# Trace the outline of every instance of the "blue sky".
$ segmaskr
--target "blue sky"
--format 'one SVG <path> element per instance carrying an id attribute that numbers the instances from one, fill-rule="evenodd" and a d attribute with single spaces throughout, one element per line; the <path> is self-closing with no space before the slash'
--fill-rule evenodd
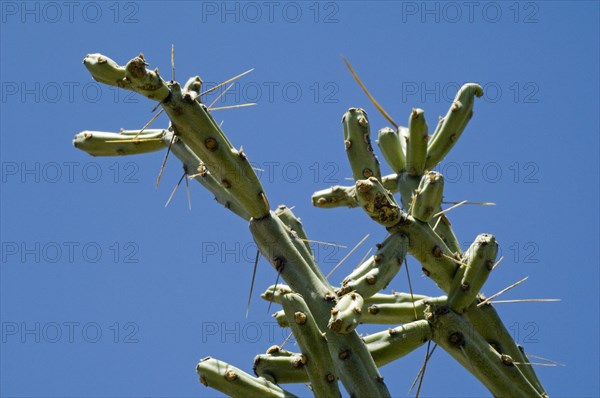
<path id="1" fill-rule="evenodd" d="M 458 87 L 465 82 L 480 82 L 486 94 L 476 102 L 474 116 L 457 145 L 438 169 L 446 175 L 446 200 L 495 201 L 495 207 L 464 206 L 449 213 L 459 239 L 466 248 L 480 232 L 494 233 L 505 257 L 482 290 L 489 295 L 528 275 L 529 279 L 503 298 L 561 298 L 559 303 L 498 304 L 497 308 L 509 330 L 528 352 L 557 361 L 566 366 L 536 368 L 540 379 L 552 397 L 595 397 L 599 395 L 598 219 L 599 143 L 599 7 L 597 2 L 182 2 L 1 2 L 1 159 L 2 167 L 0 296 L 1 300 L 0 395 L 10 397 L 220 396 L 198 383 L 194 364 L 209 354 L 251 372 L 253 356 L 282 341 L 288 332 L 280 330 L 257 295 L 276 280 L 272 268 L 261 259 L 249 318 L 245 314 L 255 248 L 246 223 L 220 206 L 196 182 L 191 184 L 192 212 L 188 210 L 183 188 L 167 209 L 163 207 L 182 170 L 176 158 L 169 159 L 159 190 L 153 188 L 164 153 L 118 158 L 93 158 L 71 146 L 72 135 L 83 130 L 113 131 L 140 128 L 149 120 L 154 103 L 142 97 L 94 83 L 81 61 L 86 54 L 100 52 L 123 64 L 140 52 L 169 79 L 171 46 L 175 44 L 176 78 L 181 82 L 198 73 L 208 85 L 255 67 L 219 104 L 257 102 L 259 106 L 214 113 L 235 146 L 242 146 L 256 167 L 272 207 L 284 203 L 295 208 L 311 239 L 340 243 L 349 249 L 315 246 L 316 258 L 328 272 L 365 233 L 371 237 L 332 278 L 338 284 L 370 247 L 384 239 L 386 232 L 358 209 L 316 209 L 309 204 L 312 192 L 337 184 L 349 184 L 350 170 L 343 150 L 341 115 L 351 106 L 365 107 L 375 132 L 388 124 L 368 101 L 343 64 L 340 53 L 347 57 L 374 95 L 399 124 L 406 125 L 411 108 L 423 107 L 431 128 L 446 111 Z M 427 369 L 421 396 L 480 397 L 490 394 L 442 350 L 437 350 Z M 404 397 L 425 356 L 424 348 L 380 369 L 393 395 Z M 408 260 L 415 293 L 442 294 L 431 281 L 421 276 L 417 262 Z M 386 290 L 408 291 L 403 272 Z M 308 394 L 303 385 L 290 387 L 296 394 Z M 162 116 L 153 126 L 166 128 L 167 120 Z M 363 327 L 362 332 L 372 332 L 385 327 Z"/>

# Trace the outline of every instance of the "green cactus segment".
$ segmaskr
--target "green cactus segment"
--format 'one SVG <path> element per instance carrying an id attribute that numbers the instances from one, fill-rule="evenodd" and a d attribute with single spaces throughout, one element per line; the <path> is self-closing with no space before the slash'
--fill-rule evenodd
<path id="1" fill-rule="evenodd" d="M 425 295 L 406 293 L 402 292 L 394 292 L 390 294 L 386 294 L 378 293 L 373 295 L 365 298 L 365 304 L 368 305 L 374 304 L 378 304 L 411 303 L 418 300 L 426 299 L 430 297 Z"/>
<path id="2" fill-rule="evenodd" d="M 201 78 L 199 76 L 190 77 L 183 87 L 183 91 L 185 92 L 189 92 L 195 94 L 195 96 L 199 96 L 200 95 L 203 82 Z"/>
<path id="3" fill-rule="evenodd" d="M 287 228 L 283 222 L 272 213 L 260 219 L 250 219 L 250 230 L 263 256 L 268 259 L 293 291 L 302 296 L 317 322 L 321 322 L 317 326 L 326 333 L 329 351 L 338 375 L 347 391 L 354 396 L 389 397 L 389 393 L 366 347 L 355 332 L 344 335 L 337 335 L 326 327 L 335 294 L 320 281 L 298 251 L 287 233 Z"/>
<path id="4" fill-rule="evenodd" d="M 380 180 L 381 176 L 379 163 L 373 151 L 370 138 L 370 127 L 366 112 L 362 109 L 358 108 L 350 108 L 344 115 L 342 119 L 344 134 L 346 152 L 352 169 L 353 177 L 356 180 L 368 179 L 370 177 L 374 177 Z"/>
<path id="5" fill-rule="evenodd" d="M 129 61 L 125 68 L 121 67 L 113 60 L 100 54 L 88 54 L 82 61 L 91 74 L 94 79 L 102 83 L 133 91 L 145 96 L 150 99 L 155 100 L 160 102 L 169 96 L 170 91 L 167 85 L 159 75 L 157 70 L 151 71 L 146 69 L 147 64 L 142 54 L 135 58 Z"/>
<path id="6" fill-rule="evenodd" d="M 359 294 L 355 292 L 351 292 L 341 297 L 331 311 L 331 316 L 329 320 L 328 327 L 336 333 L 345 334 L 354 330 L 361 322 L 362 306 L 363 308 L 364 301 L 363 297 Z"/>
<path id="7" fill-rule="evenodd" d="M 283 307 L 289 324 L 296 338 L 297 343 L 301 350 L 305 359 L 305 367 L 309 378 L 311 382 L 311 388 L 316 397 L 341 397 L 333 364 L 327 345 L 327 341 L 318 326 L 308 307 L 300 295 L 292 293 L 283 296 L 282 301 Z"/>
<path id="8" fill-rule="evenodd" d="M 390 227 L 398 223 L 403 214 L 393 197 L 383 186 L 379 180 L 371 176 L 368 180 L 356 180 L 356 196 L 358 202 L 366 213 L 375 221 L 387 227 Z"/>
<path id="9" fill-rule="evenodd" d="M 498 353 L 508 355 L 512 357 L 514 361 L 523 364 L 518 367 L 527 378 L 531 384 L 535 386 L 540 395 L 547 397 L 547 395 L 533 368 L 530 364 L 521 347 L 516 344 L 511 334 L 506 328 L 492 305 L 488 303 L 480 307 L 476 306 L 479 301 L 474 301 L 471 306 L 464 314 L 468 321 L 472 324 L 475 329 Z"/>
<path id="10" fill-rule="evenodd" d="M 373 302 L 367 303 L 363 308 L 362 323 L 369 324 L 395 324 L 412 322 L 417 319 L 424 319 L 424 311 L 429 304 L 445 305 L 447 300 L 447 296 L 434 297 L 436 298 L 427 297 L 413 301 L 393 303 L 382 302 L 384 303 Z"/>
<path id="11" fill-rule="evenodd" d="M 416 108 L 412 110 L 409 120 L 408 135 L 406 145 L 406 167 L 409 174 L 417 176 L 422 175 L 425 169 L 425 162 L 427 154 L 428 128 L 424 115 L 424 110 Z"/>
<path id="12" fill-rule="evenodd" d="M 170 84 L 171 94 L 167 100 L 163 102 L 163 107 L 171 120 L 177 135 L 181 137 L 188 147 L 204 162 L 206 167 L 211 173 L 230 194 L 235 197 L 252 217 L 261 218 L 269 213 L 269 205 L 258 178 L 244 153 L 233 148 L 231 144 L 205 107 L 193 99 L 190 93 L 183 93 L 177 83 Z"/>
<path id="13" fill-rule="evenodd" d="M 473 113 L 474 98 L 483 96 L 483 89 L 477 84 L 473 83 L 469 83 L 462 86 L 458 92 L 448 112 L 444 118 L 441 125 L 430 141 L 427 148 L 427 159 L 424 167 L 428 170 L 433 169 L 448 153 L 457 141 L 471 118 Z"/>
<path id="14" fill-rule="evenodd" d="M 337 291 L 338 295 L 342 295 L 352 291 L 356 292 L 365 298 L 370 297 L 386 287 L 395 276 L 401 267 L 408 250 L 408 239 L 403 233 L 394 233 L 387 237 L 382 244 L 377 245 L 377 252 L 364 263 L 355 269 L 350 275 L 346 277 L 342 283 L 342 288 Z"/>
<path id="15" fill-rule="evenodd" d="M 308 241 L 308 237 L 299 218 L 295 216 L 291 209 L 284 205 L 280 205 L 275 211 L 275 214 L 293 231 L 297 234 L 299 238 L 303 241 L 307 251 L 312 255 L 312 250 Z"/>
<path id="16" fill-rule="evenodd" d="M 360 206 L 356 198 L 356 186 L 335 186 L 330 188 L 315 192 L 312 196 L 312 203 L 314 207 L 324 208 L 347 207 L 352 208 Z M 383 177 L 381 183 L 386 190 L 390 191 L 391 194 L 398 192 L 398 178 L 397 174 L 391 174 Z"/>
<path id="17" fill-rule="evenodd" d="M 452 279 L 457 271 L 458 265 L 458 260 L 454 260 L 454 255 L 442 240 L 427 223 L 421 222 L 408 215 L 403 221 L 388 229 L 389 233 L 400 232 L 406 235 L 409 240 L 409 253 L 412 255 L 421 263 L 423 272 L 427 276 L 431 278 L 443 291 L 448 292 L 450 288 Z"/>
<path id="18" fill-rule="evenodd" d="M 386 161 L 395 173 L 400 173 L 406 169 L 406 157 L 398 133 L 391 128 L 386 127 L 379 130 L 378 135 L 377 144 L 381 151 Z"/>
<path id="19" fill-rule="evenodd" d="M 384 188 L 390 192 L 392 194 L 398 192 L 398 175 L 396 173 L 385 176 L 382 177 L 381 182 Z"/>
<path id="20" fill-rule="evenodd" d="M 256 378 L 231 365 L 213 358 L 208 357 L 201 360 L 197 366 L 196 370 L 200 378 L 200 382 L 205 386 L 216 389 L 229 396 L 243 398 L 290 398 L 295 396 L 273 383 L 263 378 Z"/>
<path id="21" fill-rule="evenodd" d="M 461 254 L 462 252 L 459 242 L 455 235 L 450 222 L 444 214 L 442 214 L 439 223 L 437 218 L 433 218 L 428 222 L 432 229 L 435 225 L 435 232 L 444 242 L 453 253 Z M 397 181 L 398 189 L 400 193 L 402 206 L 405 211 L 411 207 L 412 202 L 412 198 L 421 180 L 421 177 L 411 175 L 407 173 L 403 173 L 398 176 Z M 436 212 L 441 211 L 441 207 L 439 207 Z"/>
<path id="22" fill-rule="evenodd" d="M 289 326 L 284 310 L 280 310 L 271 315 L 277 322 L 279 327 L 284 328 L 288 328 Z"/>
<path id="23" fill-rule="evenodd" d="M 439 211 L 443 197 L 444 180 L 443 177 L 440 173 L 433 171 L 429 171 L 422 176 L 420 183 L 417 189 L 414 193 L 412 206 L 411 207 L 411 215 L 418 220 L 425 222 L 429 222 L 434 214 Z"/>
<path id="24" fill-rule="evenodd" d="M 347 207 L 351 208 L 359 206 L 355 196 L 356 190 L 355 186 L 348 187 L 344 186 L 336 186 L 318 191 L 313 194 L 311 199 L 313 206 L 323 208 Z"/>
<path id="25" fill-rule="evenodd" d="M 478 333 L 474 330 L 472 326 L 464 317 L 457 314 L 445 306 L 439 307 L 432 306 L 427 313 L 427 318 L 433 330 L 433 340 L 452 356 L 487 387 L 492 394 L 497 397 L 542 397 L 539 393 L 523 375 L 520 364 L 515 364 L 515 359 L 508 355 L 499 353 Z"/>
<path id="26" fill-rule="evenodd" d="M 86 152 L 92 156 L 121 156 L 148 153 L 158 151 L 165 148 L 163 141 L 163 137 L 167 136 L 171 137 L 171 133 L 164 129 L 153 129 L 144 131 L 137 137 L 136 142 L 132 142 L 133 138 L 140 130 L 123 130 L 119 133 L 94 131 L 83 131 L 75 135 L 72 142 L 75 147 Z"/>
<path id="27" fill-rule="evenodd" d="M 363 339 L 367 345 L 372 356 L 378 366 L 383 366 L 396 360 L 408 354 L 421 346 L 432 338 L 432 331 L 429 323 L 425 320 L 418 320 L 395 328 L 365 336 Z"/>
<path id="28" fill-rule="evenodd" d="M 192 176 L 198 182 L 214 195 L 216 201 L 245 220 L 249 220 L 251 216 L 248 212 L 227 189 L 225 189 L 219 181 L 215 179 L 213 175 L 209 172 L 204 164 L 181 139 L 175 138 L 171 146 L 171 151 L 183 164 L 187 174 Z M 165 146 L 169 145 L 170 140 L 169 136 L 165 136 Z"/>
<path id="29" fill-rule="evenodd" d="M 123 84 L 123 80 L 126 76 L 126 72 L 125 68 L 119 65 L 113 60 L 101 54 L 96 53 L 94 54 L 89 54 L 84 58 L 83 63 L 86 67 L 94 79 L 95 80 L 101 83 L 113 86 L 119 86 L 119 84 Z"/>
<path id="30" fill-rule="evenodd" d="M 498 250 L 498 245 L 493 235 L 485 234 L 481 234 L 475 240 L 466 253 L 461 266 L 454 277 L 448 297 L 448 306 L 456 312 L 463 313 L 475 299 L 478 293 L 487 279 L 493 266 Z"/>
<path id="31" fill-rule="evenodd" d="M 271 285 L 261 294 L 261 298 L 267 301 L 276 303 L 281 305 L 281 298 L 284 294 L 293 293 L 289 286 L 282 284 L 275 285 Z"/>
<path id="32" fill-rule="evenodd" d="M 289 208 L 284 205 L 280 205 L 275 213 L 286 226 L 291 239 L 297 249 L 313 272 L 325 286 L 329 288 L 331 287 L 326 277 L 322 273 L 320 269 L 316 263 L 305 232 L 299 218 L 297 218 Z"/>
<path id="33" fill-rule="evenodd" d="M 295 216 L 291 209 L 284 205 L 280 205 L 275 212 L 275 213 L 287 226 L 292 236 L 292 239 L 298 250 L 303 256 L 315 274 L 325 286 L 331 287 L 327 279 L 322 273 L 314 258 L 314 256 L 307 235 L 299 218 Z"/>
<path id="34" fill-rule="evenodd" d="M 295 383 L 299 374 L 298 369 L 303 369 L 307 363 L 307 359 L 303 354 L 293 353 L 280 349 L 277 345 L 267 349 L 267 353 L 258 355 L 254 359 L 253 366 L 253 370 L 256 376 L 263 378 L 277 384 Z"/>

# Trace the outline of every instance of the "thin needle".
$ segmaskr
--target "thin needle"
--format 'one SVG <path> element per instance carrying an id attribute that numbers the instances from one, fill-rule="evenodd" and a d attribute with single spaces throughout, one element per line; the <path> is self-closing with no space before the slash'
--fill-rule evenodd
<path id="1" fill-rule="evenodd" d="M 412 383 L 409 389 L 408 394 L 410 394 L 420 377 L 424 370 L 425 364 L 432 356 L 434 352 L 437 347 L 437 344 L 434 345 L 434 346 L 428 354 L 428 355 L 424 364 L 420 369 L 418 373 Z"/>
<path id="2" fill-rule="evenodd" d="M 280 274 L 279 270 L 277 273 L 277 277 L 274 286 L 272 294 L 274 298 L 275 295 L 275 290 L 277 286 L 279 280 Z M 270 311 L 271 306 L 273 301 L 269 301 L 268 310 L 267 308 L 267 313 L 271 312 Z"/>
<path id="3" fill-rule="evenodd" d="M 337 247 L 342 248 L 347 248 L 346 246 L 328 242 L 318 241 L 316 240 L 302 239 L 303 238 L 299 239 L 305 242 L 320 244 L 324 245 Z"/>
<path id="4" fill-rule="evenodd" d="M 408 285 L 409 285 L 409 289 L 411 296 L 411 301 L 412 301 L 415 318 L 416 321 L 418 318 L 417 312 L 416 309 L 416 304 L 415 306 L 413 291 L 410 277 L 408 267 L 406 256 L 405 257 L 404 262 L 407 275 Z"/>
<path id="5" fill-rule="evenodd" d="M 329 278 L 341 265 L 362 243 L 364 243 L 369 236 L 369 234 L 367 234 L 364 238 L 355 245 L 353 249 L 350 250 L 350 251 L 327 275 L 326 278 Z"/>
<path id="6" fill-rule="evenodd" d="M 477 307 L 480 307 L 486 304 L 495 298 L 499 296 L 509 290 L 517 286 L 522 283 L 528 279 L 528 277 L 526 277 L 521 280 L 513 284 L 493 295 L 481 302 L 482 303 L 477 304 Z"/>
<path id="7" fill-rule="evenodd" d="M 171 81 L 174 82 L 175 80 L 175 55 L 174 44 L 172 44 L 171 55 L 172 76 L 172 77 Z"/>
<path id="8" fill-rule="evenodd" d="M 165 208 L 169 205 L 175 193 L 179 187 L 182 181 L 185 177 L 186 176 L 186 172 L 184 172 L 184 173 L 172 191 L 165 205 Z"/>
<path id="9" fill-rule="evenodd" d="M 347 59 L 342 55 L 343 60 L 356 81 L 374 105 L 379 111 L 398 131 L 399 127 L 392 119 L 388 114 L 375 99 L 370 93 L 366 87 L 362 82 L 351 66 Z"/>
<path id="10" fill-rule="evenodd" d="M 219 99 L 223 97 L 231 88 L 235 84 L 232 84 L 228 86 L 222 93 L 218 95 L 215 99 L 208 107 L 209 110 L 216 104 Z"/>
<path id="11" fill-rule="evenodd" d="M 187 178 L 185 179 L 186 185 L 186 190 L 188 203 L 188 207 L 191 212 L 192 207 L 191 204 L 191 196 L 189 184 L 189 178 Z M 187 176 L 187 170 L 185 170 L 184 173 L 185 173 L 184 176 Z"/>
<path id="12" fill-rule="evenodd" d="M 426 354 L 424 362 L 422 368 L 421 376 L 419 382 L 419 383 L 416 394 L 416 398 L 418 398 L 420 394 L 420 392 L 426 369 L 426 367 L 429 357 L 429 352 L 431 340 L 428 341 L 428 342 Z"/>
<path id="13" fill-rule="evenodd" d="M 163 161 L 157 180 L 155 187 L 155 189 L 157 189 L 159 185 L 161 178 L 163 172 L 169 155 L 170 151 L 175 139 L 175 134 L 173 134 Z"/>
<path id="14" fill-rule="evenodd" d="M 279 348 L 282 349 L 285 345 L 290 339 L 292 337 L 293 333 L 290 333 L 285 339 L 282 343 Z"/>
<path id="15" fill-rule="evenodd" d="M 491 270 L 493 270 L 503 261 L 504 257 L 505 256 L 501 256 L 499 260 L 498 258 L 498 261 L 493 265 Z"/>
<path id="16" fill-rule="evenodd" d="M 259 259 L 260 254 L 258 250 L 256 255 L 254 264 L 252 277 L 250 290 L 248 299 L 246 315 L 246 318 L 248 318 L 250 307 L 252 294 L 257 270 L 257 266 Z"/>
<path id="17" fill-rule="evenodd" d="M 559 302 L 562 300 L 560 299 L 516 299 L 514 300 L 504 300 L 492 301 L 491 303 L 495 304 L 502 303 L 511 303 L 532 302 Z"/>
<path id="18" fill-rule="evenodd" d="M 133 140 L 137 139 L 138 136 L 148 127 L 153 123 L 164 110 L 164 108 L 163 108 L 151 118 L 141 130 L 134 136 Z"/>
<path id="19" fill-rule="evenodd" d="M 493 202 L 474 202 L 464 201 L 462 202 L 467 202 L 463 204 L 475 205 L 490 206 L 494 206 L 497 204 Z M 463 203 L 461 202 L 456 202 L 448 201 L 444 201 L 443 204 L 454 204 Z"/>
<path id="20" fill-rule="evenodd" d="M 204 95 L 209 93 L 239 78 L 253 71 L 255 69 L 253 68 L 244 72 L 225 81 L 221 83 L 216 86 L 209 89 L 199 94 L 196 98 L 197 98 Z"/>
<path id="21" fill-rule="evenodd" d="M 238 108 L 253 106 L 257 105 L 257 103 L 244 103 L 246 104 L 233 105 L 220 107 L 212 108 L 211 107 L 210 111 L 214 111 L 231 109 Z"/>
<path id="22" fill-rule="evenodd" d="M 435 217 L 441 216 L 441 215 L 467 203 L 469 202 L 466 200 L 463 201 L 458 203 L 448 208 L 437 213 L 432 216 Z"/>

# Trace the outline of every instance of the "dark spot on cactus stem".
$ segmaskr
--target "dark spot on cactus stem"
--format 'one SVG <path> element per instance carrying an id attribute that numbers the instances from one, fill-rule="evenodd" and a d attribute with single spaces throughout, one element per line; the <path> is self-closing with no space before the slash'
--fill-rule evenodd
<path id="1" fill-rule="evenodd" d="M 338 358 L 342 360 L 346 360 L 350 355 L 350 350 L 343 350 L 339 353 Z"/>
<path id="2" fill-rule="evenodd" d="M 357 307 L 354 307 L 353 312 L 357 314 L 361 314 L 362 311 L 361 308 Z"/>
<path id="3" fill-rule="evenodd" d="M 336 308 L 334 308 L 331 310 L 331 314 L 334 316 L 337 316 L 339 312 L 340 311 Z"/>
<path id="4" fill-rule="evenodd" d="M 238 377 L 238 376 L 234 371 L 230 370 L 226 371 L 224 376 L 226 380 L 230 382 L 235 381 Z"/>
<path id="5" fill-rule="evenodd" d="M 464 283 L 462 284 L 461 285 L 461 290 L 466 292 L 467 290 L 468 292 L 470 285 L 469 287 L 469 283 Z"/>
<path id="6" fill-rule="evenodd" d="M 496 352 L 501 353 L 501 349 L 499 344 L 495 341 L 489 341 L 489 343 Z"/>
<path id="7" fill-rule="evenodd" d="M 422 271 L 426 276 L 430 276 L 430 271 L 429 271 L 425 268 L 423 266 Z"/>
<path id="8" fill-rule="evenodd" d="M 266 352 L 267 354 L 272 355 L 278 353 L 280 351 L 280 347 L 276 345 L 272 345 L 274 346 L 269 347 Z"/>
<path id="9" fill-rule="evenodd" d="M 374 275 L 368 275 L 366 278 L 366 282 L 371 285 L 375 284 L 377 277 Z"/>
<path id="10" fill-rule="evenodd" d="M 359 125 L 366 128 L 368 125 L 368 121 L 365 117 L 361 116 L 357 119 Z"/>
<path id="11" fill-rule="evenodd" d="M 350 140 L 346 140 L 344 141 L 345 147 L 345 149 L 348 150 L 351 146 L 352 144 Z"/>
<path id="12" fill-rule="evenodd" d="M 298 358 L 294 358 L 292 362 L 292 366 L 295 368 L 301 368 L 304 364 L 301 358 L 302 357 L 296 357 Z"/>
<path id="13" fill-rule="evenodd" d="M 451 112 L 455 112 L 462 108 L 462 105 L 460 101 L 456 101 L 452 103 L 451 108 Z"/>
<path id="14" fill-rule="evenodd" d="M 226 179 L 223 179 L 221 182 L 223 187 L 225 188 L 229 188 L 231 187 L 231 183 Z"/>
<path id="15" fill-rule="evenodd" d="M 501 360 L 504 365 L 511 366 L 513 365 L 513 360 L 511 356 L 504 354 L 501 355 Z"/>
<path id="16" fill-rule="evenodd" d="M 441 257 L 442 255 L 442 251 L 440 247 L 436 245 L 432 250 L 432 255 L 437 258 Z"/>
<path id="17" fill-rule="evenodd" d="M 204 142 L 205 146 L 208 150 L 212 152 L 216 151 L 218 147 L 218 143 L 216 139 L 212 137 L 207 137 Z"/>
<path id="18" fill-rule="evenodd" d="M 457 347 L 463 347 L 465 344 L 464 336 L 462 333 L 458 332 L 453 332 L 448 338 L 448 340 L 452 346 Z"/>
<path id="19" fill-rule="evenodd" d="M 335 295 L 329 292 L 325 294 L 325 300 L 328 302 L 334 302 L 336 298 Z"/>
<path id="20" fill-rule="evenodd" d="M 327 203 L 327 199 L 323 198 L 319 198 L 317 201 L 317 204 L 321 205 L 325 205 Z"/>
<path id="21" fill-rule="evenodd" d="M 384 381 L 384 378 L 381 376 L 376 376 L 376 382 L 381 383 L 385 382 Z"/>
<path id="22" fill-rule="evenodd" d="M 330 373 L 328 373 L 325 378 L 328 383 L 331 383 L 336 381 L 336 379 L 335 375 L 334 375 Z"/>
<path id="23" fill-rule="evenodd" d="M 379 308 L 375 305 L 373 305 L 368 307 L 368 313 L 375 315 L 379 313 Z"/>
<path id="24" fill-rule="evenodd" d="M 376 262 L 380 262 L 382 259 L 383 255 L 376 255 L 378 254 L 374 255 L 374 261 Z"/>
<path id="25" fill-rule="evenodd" d="M 303 312 L 295 312 L 294 317 L 295 321 L 298 325 L 302 325 L 306 323 L 307 317 Z"/>
<path id="26" fill-rule="evenodd" d="M 439 316 L 444 315 L 449 313 L 449 308 L 445 306 L 441 306 L 437 308 L 436 308 L 434 312 L 436 316 Z"/>
<path id="27" fill-rule="evenodd" d="M 487 261 L 486 263 L 486 267 L 490 272 L 493 269 L 494 263 L 493 261 Z"/>
<path id="28" fill-rule="evenodd" d="M 278 272 L 280 272 L 282 271 L 284 266 L 284 262 L 282 258 L 277 257 L 273 260 L 273 264 Z"/>
<path id="29" fill-rule="evenodd" d="M 454 143 L 455 142 L 457 141 L 458 137 L 456 134 L 454 134 L 449 137 L 450 142 Z"/>
<path id="30" fill-rule="evenodd" d="M 391 336 L 391 335 L 395 334 L 395 330 L 391 328 L 387 328 L 389 329 L 387 330 L 389 335 Z"/>
<path id="31" fill-rule="evenodd" d="M 207 387 L 208 387 L 208 383 L 204 375 L 201 375 L 199 381 L 200 379 L 200 383 Z"/>
<path id="32" fill-rule="evenodd" d="M 368 168 L 365 168 L 362 173 L 365 178 L 369 178 L 369 177 L 373 176 L 373 172 Z"/>

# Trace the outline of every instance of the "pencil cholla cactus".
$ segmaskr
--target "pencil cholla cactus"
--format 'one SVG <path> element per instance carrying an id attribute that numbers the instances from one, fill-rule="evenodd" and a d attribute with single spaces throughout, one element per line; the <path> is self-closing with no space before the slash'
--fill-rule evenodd
<path id="1" fill-rule="evenodd" d="M 312 202 L 317 207 L 359 207 L 390 233 L 373 255 L 351 272 L 339 286 L 333 286 L 322 273 L 307 242 L 308 236 L 299 219 L 285 205 L 271 210 L 267 197 L 244 151 L 235 149 L 200 98 L 202 79 L 193 76 L 182 86 L 175 81 L 165 82 L 157 72 L 146 69 L 147 64 L 142 55 L 134 58 L 123 67 L 106 56 L 90 53 L 83 61 L 94 79 L 102 83 L 134 91 L 158 102 L 172 123 L 165 129 L 124 130 L 117 133 L 84 131 L 76 135 L 72 144 L 94 156 L 132 155 L 168 148 L 183 164 L 185 172 L 213 193 L 218 202 L 248 222 L 250 230 L 262 254 L 286 283 L 268 287 L 261 297 L 283 306 L 276 315 L 280 325 L 291 328 L 301 352 L 289 352 L 276 345 L 254 359 L 254 376 L 211 357 L 203 358 L 196 367 L 200 382 L 231 396 L 248 397 L 283 397 L 294 396 L 281 386 L 288 383 L 308 383 L 317 397 L 341 397 L 338 379 L 350 395 L 356 397 L 389 397 L 390 393 L 378 369 L 431 341 L 442 347 L 497 397 L 547 397 L 546 393 L 528 361 L 523 349 L 514 342 L 490 302 L 479 293 L 497 260 L 498 244 L 492 234 L 480 234 L 466 251 L 462 250 L 446 215 L 441 209 L 444 177 L 433 169 L 450 151 L 472 117 L 475 98 L 482 96 L 482 88 L 475 83 L 464 84 L 447 112 L 430 136 L 423 109 L 412 109 L 407 127 L 395 126 L 379 130 L 377 143 L 394 174 L 382 175 L 370 138 L 370 123 L 364 109 L 351 108 L 342 117 L 345 146 L 355 183 L 349 186 L 336 186 L 313 193 Z M 421 263 L 423 273 L 434 281 L 445 294 L 439 297 L 430 297 L 411 292 L 387 294 L 381 292 L 399 272 L 409 253 Z M 378 333 L 362 336 L 357 331 L 361 323 L 393 325 Z"/>

